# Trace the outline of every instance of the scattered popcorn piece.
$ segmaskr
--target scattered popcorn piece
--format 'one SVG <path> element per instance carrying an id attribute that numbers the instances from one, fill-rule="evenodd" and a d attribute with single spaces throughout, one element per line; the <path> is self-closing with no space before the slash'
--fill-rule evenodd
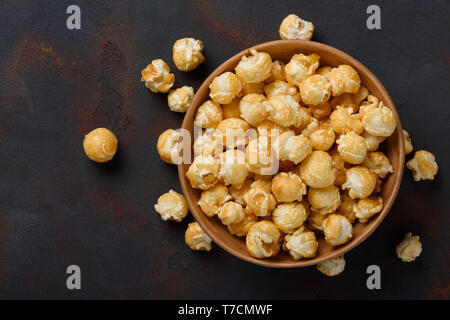
<path id="1" fill-rule="evenodd" d="M 283 20 L 280 26 L 279 31 L 280 38 L 284 40 L 291 39 L 309 40 L 313 37 L 314 25 L 310 22 L 306 21 L 300 18 L 294 14 L 290 14 Z"/>
<path id="2" fill-rule="evenodd" d="M 185 242 L 192 250 L 205 251 L 210 251 L 212 247 L 211 242 L 212 244 L 212 239 L 206 234 L 197 222 L 192 222 L 194 223 L 189 223 L 188 227 L 185 233 Z"/>
<path id="3" fill-rule="evenodd" d="M 406 155 L 410 154 L 413 150 L 412 140 L 411 139 L 409 133 L 405 130 L 403 130 L 404 139 L 405 149 L 405 153 Z"/>
<path id="4" fill-rule="evenodd" d="M 396 251 L 398 258 L 405 262 L 410 262 L 414 261 L 417 257 L 419 257 L 422 251 L 422 247 L 419 236 L 412 236 L 412 233 L 407 233 L 405 236 L 404 240 L 396 247 Z"/>
<path id="5" fill-rule="evenodd" d="M 186 112 L 189 107 L 191 102 L 194 95 L 194 90 L 192 87 L 188 86 L 184 86 L 175 90 L 170 90 L 168 96 L 168 104 L 171 111 L 183 113 Z"/>
<path id="6" fill-rule="evenodd" d="M 416 181 L 425 180 L 434 180 L 434 176 L 438 173 L 438 166 L 435 160 L 435 156 L 431 153 L 424 150 L 420 150 L 415 153 L 414 158 L 410 160 L 406 163 L 406 167 L 412 171 L 414 180 Z"/>
<path id="7" fill-rule="evenodd" d="M 180 157 L 179 153 L 180 151 L 180 142 L 182 141 L 182 137 L 180 133 L 172 129 L 168 129 L 161 134 L 158 139 L 157 144 L 157 150 L 159 155 L 162 160 L 170 164 L 178 164 Z"/>
<path id="8" fill-rule="evenodd" d="M 173 85 L 175 81 L 175 76 L 171 73 L 168 65 L 161 59 L 156 59 L 144 69 L 142 70 L 141 75 L 141 81 L 145 82 L 145 86 L 155 93 L 159 92 L 164 93 L 168 92 Z"/>
<path id="9" fill-rule="evenodd" d="M 343 272 L 345 268 L 345 260 L 343 255 L 339 256 L 331 259 L 329 259 L 316 265 L 316 267 L 321 273 L 330 277 L 335 276 Z"/>
<path id="10" fill-rule="evenodd" d="M 202 41 L 191 38 L 184 38 L 176 41 L 173 47 L 173 61 L 177 68 L 181 71 L 190 71 L 198 67 L 202 63 L 206 60 L 202 53 L 203 51 L 203 46 Z"/>
<path id="11" fill-rule="evenodd" d="M 165 221 L 169 220 L 173 220 L 177 222 L 181 222 L 184 217 L 188 214 L 189 209 L 184 196 L 172 190 L 169 191 L 169 192 L 162 195 L 158 198 L 157 204 L 154 205 L 155 210 L 161 215 L 161 219 Z"/>
<path id="12" fill-rule="evenodd" d="M 97 128 L 88 133 L 85 137 L 83 142 L 83 146 L 85 153 L 90 160 L 97 162 L 102 163 L 110 161 L 114 156 L 117 151 L 118 141 L 114 133 L 109 130 L 105 128 Z"/>
<path id="13" fill-rule="evenodd" d="M 269 221 L 264 221 L 264 220 L 256 223 L 251 226 L 247 234 L 246 239 L 246 244 L 248 252 L 254 257 L 259 258 L 266 258 L 277 255 L 279 251 L 280 247 L 280 242 L 281 234 L 275 224 Z"/>

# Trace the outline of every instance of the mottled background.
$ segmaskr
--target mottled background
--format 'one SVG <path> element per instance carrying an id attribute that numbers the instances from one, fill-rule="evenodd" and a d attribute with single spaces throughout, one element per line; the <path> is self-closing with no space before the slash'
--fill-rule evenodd
<path id="1" fill-rule="evenodd" d="M 448 299 L 449 289 L 449 132 L 450 2 L 445 0 L 399 1 L 249 1 L 123 1 L 34 1 L 1 0 L 0 9 L 0 298 L 268 298 L 305 299 L 320 298 L 428 298 Z M 387 218 L 370 238 L 346 255 L 347 267 L 341 276 L 333 278 L 324 277 L 314 267 L 288 270 L 271 270 L 240 261 L 216 246 L 208 253 L 190 251 L 184 243 L 184 231 L 192 216 L 179 224 L 162 221 L 152 208 L 156 198 L 170 188 L 180 191 L 176 168 L 160 161 L 156 151 L 157 137 L 164 129 L 180 127 L 183 116 L 169 111 L 164 94 L 153 94 L 140 83 L 140 70 L 154 58 L 163 58 L 174 69 L 171 57 L 172 44 L 179 38 L 190 36 L 203 40 L 207 62 L 191 73 L 175 71 L 177 87 L 188 84 L 197 88 L 211 71 L 233 54 L 252 45 L 278 38 L 278 27 L 283 18 L 292 11 L 316 25 L 314 40 L 334 46 L 357 58 L 376 74 L 390 93 L 398 109 L 404 126 L 411 134 L 415 149 L 428 149 L 436 155 L 440 171 L 435 181 L 413 182 L 410 171 L 406 169 L 398 198 Z M 84 134 L 99 126 L 111 128 L 119 138 L 118 156 L 110 163 L 100 166 L 88 160 L 81 149 Z M 424 251 L 415 263 L 402 263 L 395 255 L 395 245 L 410 231 L 421 236 Z M 82 291 L 66 290 L 66 267 L 73 263 L 82 268 Z M 66 7 L 78 3 L 82 12 L 82 31 L 69 31 L 66 27 Z M 382 272 L 382 290 L 369 291 L 366 287 L 366 267 L 372 264 L 380 265 Z M 366 7 L 377 3 L 382 9 L 382 30 L 366 30 Z"/>

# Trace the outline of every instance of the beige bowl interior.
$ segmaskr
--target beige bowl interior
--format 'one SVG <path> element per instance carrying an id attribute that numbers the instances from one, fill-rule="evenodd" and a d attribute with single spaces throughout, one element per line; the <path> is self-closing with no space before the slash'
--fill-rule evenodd
<path id="1" fill-rule="evenodd" d="M 200 196 L 200 191 L 192 188 L 189 182 L 185 177 L 185 172 L 189 169 L 189 164 L 180 164 L 178 167 L 181 186 L 191 211 L 197 221 L 218 246 L 239 258 L 249 262 L 269 267 L 278 267 L 283 268 L 309 266 L 345 253 L 365 240 L 377 227 L 388 213 L 396 197 L 401 181 L 404 164 L 404 145 L 402 127 L 395 106 L 386 90 L 373 73 L 355 59 L 341 51 L 332 47 L 312 41 L 292 40 L 279 40 L 260 44 L 251 48 L 269 53 L 273 58 L 287 63 L 292 55 L 299 53 L 307 54 L 316 53 L 320 55 L 320 65 L 337 66 L 341 64 L 348 64 L 355 68 L 358 72 L 364 85 L 368 88 L 370 93 L 382 100 L 393 111 L 397 121 L 397 127 L 393 135 L 384 142 L 381 148 L 389 158 L 394 168 L 395 172 L 384 179 L 381 195 L 384 201 L 384 207 L 381 213 L 372 218 L 368 223 L 355 223 L 354 228 L 354 238 L 346 244 L 338 247 L 331 247 L 323 239 L 319 239 L 319 247 L 316 257 L 297 261 L 293 260 L 289 254 L 281 250 L 278 256 L 267 259 L 257 259 L 249 255 L 246 248 L 245 239 L 233 236 L 217 217 L 210 218 L 203 214 L 197 203 Z M 185 116 L 182 126 L 193 134 L 193 120 L 198 107 L 209 98 L 209 85 L 215 77 L 227 71 L 234 71 L 235 67 L 243 55 L 249 54 L 249 48 L 230 58 L 216 69 L 204 82 L 195 95 L 190 108 Z"/>

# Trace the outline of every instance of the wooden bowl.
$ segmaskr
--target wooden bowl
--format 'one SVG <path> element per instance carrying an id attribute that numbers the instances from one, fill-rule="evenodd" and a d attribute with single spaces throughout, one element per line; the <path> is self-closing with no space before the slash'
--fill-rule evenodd
<path id="1" fill-rule="evenodd" d="M 273 59 L 281 60 L 287 63 L 293 54 L 300 53 L 306 54 L 315 53 L 320 55 L 320 65 L 337 66 L 341 64 L 348 64 L 357 70 L 361 78 L 362 83 L 368 88 L 370 93 L 382 100 L 394 113 L 397 123 L 396 129 L 392 136 L 383 142 L 382 149 L 390 160 L 395 172 L 384 179 L 381 195 L 384 201 L 384 207 L 382 212 L 370 219 L 369 223 L 355 223 L 354 228 L 354 236 L 352 240 L 344 245 L 336 247 L 329 246 L 323 238 L 319 239 L 319 246 L 316 257 L 295 261 L 288 253 L 281 250 L 277 256 L 265 259 L 258 259 L 251 256 L 246 249 L 245 237 L 239 238 L 230 234 L 227 227 L 223 225 L 217 217 L 209 218 L 201 210 L 197 203 L 200 196 L 200 190 L 193 189 L 185 176 L 190 164 L 179 164 L 178 169 L 181 186 L 191 212 L 204 231 L 211 237 L 216 244 L 235 256 L 246 261 L 267 267 L 286 268 L 310 266 L 331 258 L 344 254 L 359 244 L 372 234 L 388 213 L 396 197 L 401 182 L 404 164 L 404 144 L 402 128 L 399 117 L 393 102 L 386 90 L 374 74 L 358 61 L 342 51 L 324 44 L 311 41 L 295 40 L 279 40 L 264 43 L 254 46 L 253 48 L 270 54 Z M 218 67 L 204 82 L 195 94 L 192 103 L 185 116 L 181 127 L 193 133 L 193 121 L 198 107 L 205 101 L 209 99 L 209 85 L 214 78 L 227 71 L 234 72 L 235 67 L 243 55 L 249 55 L 249 48 L 233 56 Z"/>

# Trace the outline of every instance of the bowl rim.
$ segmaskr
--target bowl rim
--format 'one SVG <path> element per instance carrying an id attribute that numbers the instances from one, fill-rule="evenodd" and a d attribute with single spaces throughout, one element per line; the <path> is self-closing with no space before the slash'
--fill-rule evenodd
<path id="1" fill-rule="evenodd" d="M 404 149 L 404 141 L 400 138 L 399 149 L 399 165 L 395 176 L 393 192 L 388 195 L 383 208 L 377 218 L 376 222 L 367 227 L 363 234 L 358 238 L 346 244 L 335 248 L 330 256 L 324 257 L 315 257 L 310 259 L 292 260 L 292 264 L 281 264 L 276 261 L 255 258 L 241 253 L 228 246 L 211 230 L 204 224 L 202 220 L 209 217 L 198 211 L 191 197 L 185 197 L 191 213 L 202 228 L 211 238 L 216 244 L 227 252 L 236 257 L 247 262 L 265 267 L 278 268 L 294 268 L 310 266 L 344 254 L 348 252 L 366 240 L 378 227 L 384 219 L 390 210 L 397 196 L 403 176 L 405 156 Z M 288 44 L 299 45 L 299 51 L 306 49 L 313 51 L 317 49 L 330 52 L 335 55 L 341 56 L 343 59 L 348 61 L 350 65 L 355 66 L 363 72 L 367 77 L 372 79 L 373 83 L 383 92 L 386 97 L 385 105 L 389 106 L 393 112 L 397 123 L 397 128 L 403 138 L 403 132 L 401 122 L 396 108 L 388 92 L 378 78 L 366 67 L 359 61 L 348 54 L 334 47 L 319 42 L 303 40 L 275 40 L 258 44 L 241 51 L 226 60 L 216 68 L 203 82 L 193 97 L 190 107 L 183 118 L 182 129 L 186 129 L 188 122 L 189 115 L 195 112 L 203 101 L 198 101 L 201 99 L 199 93 L 204 90 L 208 90 L 209 85 L 215 77 L 221 74 L 228 68 L 230 64 L 235 63 L 244 55 L 248 55 L 251 49 L 262 51 L 270 47 Z M 178 164 L 178 174 L 182 190 L 184 195 L 188 195 L 188 189 L 194 189 L 186 182 L 184 163 Z"/>

